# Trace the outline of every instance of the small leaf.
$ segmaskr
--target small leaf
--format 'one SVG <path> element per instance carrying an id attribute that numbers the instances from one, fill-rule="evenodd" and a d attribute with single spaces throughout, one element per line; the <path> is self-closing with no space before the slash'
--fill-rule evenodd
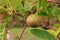
<path id="1" fill-rule="evenodd" d="M 37 3 L 36 0 L 26 0 L 24 4 L 24 10 L 27 11 L 31 10 L 34 6 L 36 6 Z"/>
<path id="2" fill-rule="evenodd" d="M 56 34 L 57 36 L 60 32 L 60 27 L 59 27 L 56 32 Z"/>
<path id="3" fill-rule="evenodd" d="M 48 32 L 54 36 L 57 37 L 56 32 L 55 30 L 49 29 L 46 31 Z"/>
<path id="4" fill-rule="evenodd" d="M 30 30 L 32 34 L 33 34 L 41 39 L 46 40 L 57 40 L 55 37 L 46 31 L 45 30 L 33 29 L 31 30 Z"/>
<path id="5" fill-rule="evenodd" d="M 38 6 L 41 7 L 42 7 L 43 11 L 45 11 L 48 15 L 48 9 L 47 11 L 48 4 L 47 0 L 39 0 L 39 2 Z M 40 9 L 41 9 L 41 8 L 40 7 Z"/>
<path id="6" fill-rule="evenodd" d="M 58 28 L 60 27 L 60 24 L 54 24 L 55 27 Z"/>
<path id="7" fill-rule="evenodd" d="M 12 0 L 14 1 L 10 0 L 9 0 L 12 5 L 18 10 L 21 12 L 23 12 L 24 8 L 23 10 L 22 0 Z"/>
<path id="8" fill-rule="evenodd" d="M 59 23 L 60 21 L 60 17 L 58 17 Z"/>
<path id="9" fill-rule="evenodd" d="M 49 15 L 45 12 L 41 11 L 37 14 L 40 16 L 47 16 Z"/>

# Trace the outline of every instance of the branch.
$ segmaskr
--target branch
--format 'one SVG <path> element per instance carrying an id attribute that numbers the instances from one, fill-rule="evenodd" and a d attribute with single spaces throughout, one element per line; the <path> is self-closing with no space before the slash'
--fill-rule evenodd
<path id="1" fill-rule="evenodd" d="M 18 40 L 21 40 L 24 32 L 27 27 L 26 23 L 24 27 Z"/>
<path id="2" fill-rule="evenodd" d="M 21 17 L 25 17 L 25 16 L 21 14 L 16 14 Z"/>
<path id="3" fill-rule="evenodd" d="M 60 31 L 57 36 L 58 40 L 60 40 Z"/>
<path id="4" fill-rule="evenodd" d="M 48 0 L 47 1 L 51 3 L 58 4 L 60 5 L 60 1 L 58 2 L 51 0 L 52 1 Z"/>

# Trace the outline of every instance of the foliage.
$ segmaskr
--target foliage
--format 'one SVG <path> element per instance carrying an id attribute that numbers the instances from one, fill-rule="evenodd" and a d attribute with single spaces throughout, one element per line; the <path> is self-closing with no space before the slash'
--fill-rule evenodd
<path id="1" fill-rule="evenodd" d="M 32 35 L 33 34 L 40 38 L 40 39 L 45 40 L 56 40 L 55 37 L 46 31 L 45 30 L 33 29 L 31 31 Z"/>
<path id="2" fill-rule="evenodd" d="M 16 26 L 17 27 L 16 25 L 20 26 L 21 23 L 24 26 L 26 24 L 26 19 L 30 14 L 36 14 L 36 15 L 39 15 L 40 17 L 42 16 L 45 17 L 45 20 L 48 20 L 48 19 L 46 19 L 46 18 L 49 18 L 50 17 L 52 19 L 52 21 L 54 21 L 54 22 L 51 23 L 51 24 L 55 25 L 56 27 L 55 28 L 57 28 L 56 30 L 57 30 L 56 32 L 54 31 L 54 33 L 58 33 L 54 35 L 53 34 L 51 30 L 50 31 L 48 30 L 49 32 L 46 31 L 46 30 L 33 29 L 30 31 L 31 33 L 44 40 L 57 40 L 55 39 L 55 35 L 56 35 L 56 38 L 57 38 L 57 35 L 60 33 L 60 26 L 59 26 L 60 25 L 60 23 L 57 24 L 59 27 L 56 26 L 55 23 L 54 23 L 55 21 L 54 20 L 56 20 L 56 19 L 60 22 L 60 7 L 59 7 L 59 4 L 56 5 L 57 4 L 51 3 L 46 0 L 0 0 L 0 14 L 4 13 L 3 17 L 5 15 L 5 17 L 4 18 L 0 16 L 0 19 L 2 21 L 3 20 L 3 22 L 0 22 L 1 24 L 0 24 L 0 35 L 2 35 L 3 36 L 3 39 L 2 40 L 5 40 L 6 38 L 5 37 L 7 33 L 6 32 L 8 28 L 12 28 L 12 26 Z M 44 18 L 41 19 L 44 20 Z M 56 19 L 54 19 L 55 17 Z M 46 28 L 47 26 L 45 26 Z M 49 32 L 51 32 L 50 34 Z M 4 25 L 2 26 L 2 25 Z M 8 25 L 6 26 L 6 25 Z M 2 31 L 4 31 L 2 32 Z M 53 19 L 52 18 L 53 18 Z M 21 21 L 22 21 L 22 22 Z M 42 21 L 43 22 L 43 21 Z M 59 24 L 59 25 L 58 24 Z M 43 25 L 44 26 L 44 25 Z M 3 26 L 4 26 L 4 27 Z M 8 26 L 8 27 L 7 26 Z M 3 27 L 3 28 L 2 28 Z M 2 35 L 3 34 L 3 35 Z M 46 35 L 45 34 L 46 34 Z"/>

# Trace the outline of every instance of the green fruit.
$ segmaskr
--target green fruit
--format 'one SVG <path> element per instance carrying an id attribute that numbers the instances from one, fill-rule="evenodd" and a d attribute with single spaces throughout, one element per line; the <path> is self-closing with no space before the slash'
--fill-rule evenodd
<path id="1" fill-rule="evenodd" d="M 27 25 L 32 27 L 36 27 L 40 25 L 40 17 L 36 14 L 32 14 L 28 16 L 26 20 Z"/>

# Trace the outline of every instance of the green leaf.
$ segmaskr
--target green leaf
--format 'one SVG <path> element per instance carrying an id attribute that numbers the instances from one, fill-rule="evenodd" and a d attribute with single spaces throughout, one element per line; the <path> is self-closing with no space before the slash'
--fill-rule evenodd
<path id="1" fill-rule="evenodd" d="M 60 21 L 60 17 L 58 17 L 59 23 Z"/>
<path id="2" fill-rule="evenodd" d="M 57 40 L 55 37 L 46 31 L 45 30 L 33 29 L 31 30 L 30 30 L 32 34 L 33 34 L 41 39 L 46 40 Z"/>
<path id="3" fill-rule="evenodd" d="M 44 8 L 47 4 L 47 0 L 39 0 L 39 7 L 42 6 L 43 7 L 44 5 Z"/>
<path id="4" fill-rule="evenodd" d="M 24 8 L 23 10 L 22 0 L 12 0 L 14 1 L 10 0 L 1 0 L 0 3 L 0 5 L 6 5 L 7 7 L 11 7 L 15 8 L 21 12 L 23 12 Z"/>
<path id="5" fill-rule="evenodd" d="M 4 20 L 6 22 L 4 23 L 9 23 L 12 19 L 10 16 L 6 16 Z"/>
<path id="6" fill-rule="evenodd" d="M 48 32 L 54 36 L 57 37 L 56 31 L 51 29 L 48 29 L 47 32 Z"/>
<path id="7" fill-rule="evenodd" d="M 60 26 L 60 24 L 58 23 L 53 25 L 57 28 L 59 28 Z"/>
<path id="8" fill-rule="evenodd" d="M 3 40 L 7 40 L 7 24 L 4 24 L 3 27 L 4 27 L 3 32 Z"/>
<path id="9" fill-rule="evenodd" d="M 3 26 L 1 22 L 0 24 L 0 34 L 2 32 L 3 28 Z"/>
<path id="10" fill-rule="evenodd" d="M 57 36 L 60 32 L 60 27 L 59 27 L 56 32 L 56 34 Z"/>
<path id="11" fill-rule="evenodd" d="M 31 7 L 38 6 L 36 4 L 38 3 L 34 3 L 37 1 L 35 0 L 26 0 L 24 4 L 24 10 L 27 11 L 31 10 L 33 8 Z"/>
<path id="12" fill-rule="evenodd" d="M 47 16 L 49 15 L 45 12 L 41 11 L 37 14 L 40 16 Z"/>
<path id="13" fill-rule="evenodd" d="M 39 4 L 37 5 L 40 7 L 40 11 L 42 6 L 43 11 L 44 11 L 48 14 L 47 8 L 48 6 L 47 0 L 39 0 Z"/>
<path id="14" fill-rule="evenodd" d="M 1 0 L 0 4 L 1 6 L 6 5 L 4 6 L 10 7 L 11 5 L 10 1 L 8 0 Z"/>
<path id="15" fill-rule="evenodd" d="M 21 12 L 23 12 L 24 8 L 23 10 L 22 0 L 12 0 L 14 1 L 10 0 L 9 0 L 12 5 L 18 10 Z"/>
<path id="16" fill-rule="evenodd" d="M 57 6 L 53 6 L 49 8 L 48 9 L 48 13 L 49 11 L 48 15 L 51 16 L 55 16 L 55 18 L 58 14 L 59 16 L 59 11 L 57 10 Z"/>

